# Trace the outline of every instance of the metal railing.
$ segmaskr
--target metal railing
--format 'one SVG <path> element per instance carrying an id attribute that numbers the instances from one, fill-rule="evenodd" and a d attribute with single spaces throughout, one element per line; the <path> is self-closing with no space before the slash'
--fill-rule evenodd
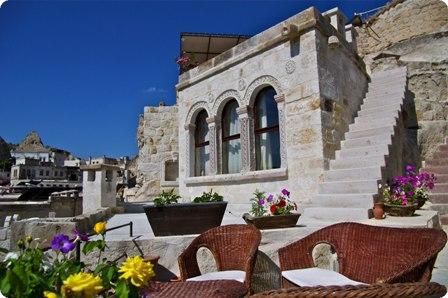
<path id="1" fill-rule="evenodd" d="M 112 227 L 105 230 L 105 233 L 128 226 L 129 226 L 129 236 L 132 237 L 133 237 L 133 222 L 131 221 L 128 223 L 117 226 Z M 81 255 L 81 242 L 79 241 L 77 242 L 76 243 L 76 260 L 79 261 L 80 261 Z M 88 238 L 98 235 L 95 233 L 89 233 L 86 235 Z M 43 248 L 43 251 L 47 251 L 51 249 L 51 246 L 45 248 Z M 70 241 L 75 241 L 76 238 L 72 238 L 74 239 L 70 239 Z"/>

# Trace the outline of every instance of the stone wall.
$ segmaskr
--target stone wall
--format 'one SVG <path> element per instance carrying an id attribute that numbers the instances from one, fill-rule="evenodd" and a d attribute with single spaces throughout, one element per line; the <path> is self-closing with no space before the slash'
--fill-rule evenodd
<path id="1" fill-rule="evenodd" d="M 353 123 L 354 119 L 358 112 L 365 96 L 367 90 L 368 76 L 366 72 L 364 62 L 355 54 L 356 48 L 346 45 L 342 45 L 343 41 L 338 40 L 335 36 L 329 37 L 319 33 L 317 42 L 319 50 L 318 57 L 319 82 L 321 99 L 320 101 L 322 117 L 322 124 L 323 148 L 326 167 L 328 166 L 330 160 L 335 158 L 335 151 L 340 149 L 340 142 L 344 139 L 344 135 L 348 130 L 349 124 Z M 342 19 L 341 21 L 344 25 L 347 19 Z M 341 32 L 333 32 L 336 34 Z"/>
<path id="2" fill-rule="evenodd" d="M 394 0 L 385 9 L 381 11 L 374 17 L 369 20 L 368 26 L 364 26 L 358 30 L 359 35 L 358 42 L 358 50 L 361 56 L 380 51 L 395 43 L 415 37 L 441 31 L 448 30 L 448 9 L 446 4 L 440 0 Z"/>
<path id="3" fill-rule="evenodd" d="M 178 183 L 176 177 L 178 177 L 178 119 L 178 107 L 161 105 L 157 107 L 145 107 L 143 116 L 139 118 L 138 139 L 138 146 L 139 150 L 138 159 L 138 170 L 137 183 L 141 186 L 135 194 L 135 201 L 148 201 L 165 189 L 177 188 Z"/>
<path id="4" fill-rule="evenodd" d="M 397 66 L 406 66 L 408 70 L 408 87 L 409 93 L 408 110 L 413 110 L 417 121 L 417 125 L 406 127 L 408 136 L 417 134 L 421 161 L 431 157 L 438 144 L 442 142 L 448 134 L 448 93 L 447 89 L 448 73 L 448 6 L 439 0 L 408 0 L 404 1 L 394 1 L 369 21 L 370 29 L 363 27 L 358 30 L 358 50 L 363 55 L 369 71 L 374 71 Z M 412 138 L 408 138 L 411 146 L 416 146 Z M 375 35 L 371 29 L 375 31 L 379 38 Z"/>
<path id="5" fill-rule="evenodd" d="M 17 249 L 16 245 L 17 241 L 29 235 L 32 235 L 34 239 L 39 238 L 40 247 L 47 247 L 51 245 L 51 240 L 55 234 L 62 233 L 69 235 L 73 235 L 73 230 L 76 229 L 82 233 L 91 231 L 95 223 L 106 220 L 112 216 L 113 214 L 122 211 L 118 208 L 103 208 L 91 212 L 79 215 L 75 217 L 55 218 L 36 218 L 13 221 L 9 232 L 10 240 L 10 249 L 13 250 Z"/>
<path id="6" fill-rule="evenodd" d="M 18 214 L 20 219 L 35 218 L 47 218 L 50 212 L 54 212 L 54 217 L 61 217 L 76 216 L 82 213 L 82 205 L 83 199 L 77 196 L 75 197 L 67 197 L 55 196 L 47 201 L 24 201 L 4 202 L 0 202 L 0 225 L 3 225 L 5 218 L 10 215 Z"/>

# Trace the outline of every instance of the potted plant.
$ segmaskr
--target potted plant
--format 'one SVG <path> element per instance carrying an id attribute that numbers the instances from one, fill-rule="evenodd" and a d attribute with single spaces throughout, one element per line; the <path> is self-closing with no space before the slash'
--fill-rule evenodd
<path id="1" fill-rule="evenodd" d="M 193 199 L 192 203 L 178 203 L 180 196 L 174 193 L 174 189 L 168 192 L 163 191 L 159 196 L 154 199 L 154 205 L 143 206 L 152 229 L 155 236 L 171 236 L 176 235 L 199 234 L 211 228 L 221 225 L 222 220 L 227 205 L 222 196 L 212 190 L 209 192 L 205 192 L 200 196 Z"/>
<path id="2" fill-rule="evenodd" d="M 393 216 L 412 216 L 416 210 L 420 208 L 428 199 L 428 191 L 433 188 L 436 180 L 436 175 L 425 172 L 418 174 L 416 172 L 416 168 L 410 164 L 405 167 L 405 175 L 401 176 L 395 176 L 391 185 L 379 185 L 380 194 L 384 202 L 386 213 Z"/>
<path id="3" fill-rule="evenodd" d="M 258 190 L 254 191 L 254 198 L 251 199 L 252 205 L 251 212 L 243 214 L 243 219 L 249 224 L 253 224 L 259 229 L 268 229 L 292 227 L 295 226 L 300 215 L 297 211 L 297 204 L 290 199 L 290 193 L 287 189 L 283 189 L 280 194 L 275 195 L 270 194 L 266 197 L 266 193 Z"/>

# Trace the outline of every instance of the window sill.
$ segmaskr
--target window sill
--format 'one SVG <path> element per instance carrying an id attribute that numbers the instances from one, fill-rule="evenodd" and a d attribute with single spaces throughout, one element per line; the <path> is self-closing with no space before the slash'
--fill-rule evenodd
<path id="1" fill-rule="evenodd" d="M 278 169 L 265 170 L 257 171 L 252 171 L 244 173 L 228 174 L 222 174 L 210 176 L 192 177 L 186 178 L 184 181 L 187 186 L 197 185 L 216 184 L 226 184 L 246 182 L 282 180 L 286 179 L 288 177 L 288 173 L 286 168 L 280 168 Z"/>

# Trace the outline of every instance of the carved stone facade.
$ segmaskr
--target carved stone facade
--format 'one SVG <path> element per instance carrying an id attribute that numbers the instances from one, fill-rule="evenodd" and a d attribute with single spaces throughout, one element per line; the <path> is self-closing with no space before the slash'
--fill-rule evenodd
<path id="1" fill-rule="evenodd" d="M 310 8 L 236 46 L 227 52 L 210 60 L 205 64 L 182 74 L 177 85 L 178 125 L 186 128 L 179 131 L 179 141 L 182 145 L 179 154 L 179 192 L 186 200 L 211 189 L 223 194 L 231 204 L 248 204 L 253 192 L 257 189 L 274 193 L 285 187 L 290 189 L 297 202 L 308 202 L 316 195 L 318 182 L 330 159 L 334 148 L 330 143 L 337 143 L 348 128 L 348 123 L 353 122 L 353 110 L 362 103 L 368 78 L 364 70 L 364 65 L 354 50 L 355 36 L 346 37 L 345 27 L 339 25 L 346 19 L 337 8 L 323 15 L 313 8 Z M 280 144 L 279 148 L 280 168 L 257 171 L 253 107 L 258 93 L 265 87 L 272 87 L 276 93 L 275 100 L 278 108 Z M 237 111 L 240 128 L 240 173 L 222 174 L 222 137 L 221 120 L 224 106 L 230 99 L 235 99 L 239 107 Z M 209 159 L 210 175 L 195 177 L 193 152 L 194 142 L 194 125 L 197 114 L 203 109 L 207 111 L 209 130 Z M 337 116 L 345 119 L 335 120 L 330 111 L 324 109 L 326 100 L 336 103 L 344 112 Z M 336 67 L 345 71 L 320 71 L 322 67 Z M 327 40 L 331 35 L 337 42 L 337 46 L 328 44 Z M 327 131 L 336 136 L 329 140 L 326 136 Z M 318 60 L 323 57 L 324 63 Z"/>

